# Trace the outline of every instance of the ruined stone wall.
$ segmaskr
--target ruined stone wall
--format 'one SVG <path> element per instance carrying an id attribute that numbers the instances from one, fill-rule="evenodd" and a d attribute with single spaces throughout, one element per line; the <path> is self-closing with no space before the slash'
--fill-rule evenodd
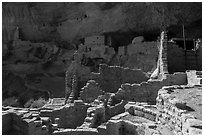
<path id="1" fill-rule="evenodd" d="M 188 83 L 188 85 L 194 86 L 192 85 L 202 85 L 202 71 L 188 70 L 190 71 L 186 71 Z"/>
<path id="2" fill-rule="evenodd" d="M 51 135 L 98 135 L 98 132 L 96 128 L 87 128 L 83 129 L 65 129 L 60 131 L 56 131 Z"/>
<path id="3" fill-rule="evenodd" d="M 138 105 L 134 103 L 135 104 L 131 103 L 129 103 L 125 105 L 125 111 L 132 115 L 142 117 L 152 121 L 156 121 L 159 114 L 156 110 L 156 106 L 155 108 L 152 106 L 147 106 L 149 105 L 145 106 L 143 105 Z"/>
<path id="4" fill-rule="evenodd" d="M 31 110 L 33 109 L 28 110 L 21 108 L 6 108 L 8 109 L 4 110 L 4 114 L 2 118 L 2 122 L 3 134 L 9 134 L 14 135 L 12 134 L 30 135 L 39 135 L 48 134 L 50 131 L 52 127 L 51 123 L 46 123 L 44 119 L 39 115 L 39 110 L 35 109 Z M 49 128 L 50 126 L 51 128 Z"/>
<path id="5" fill-rule="evenodd" d="M 119 64 L 118 64 L 119 66 L 128 67 L 134 69 L 140 69 L 145 72 L 151 72 L 155 69 L 157 65 L 158 53 L 159 52 L 156 41 L 150 42 L 139 40 L 134 40 L 137 38 L 137 39 L 140 37 L 137 37 L 133 40 L 132 44 L 127 45 L 126 47 L 124 46 L 118 48 L 118 54 L 117 56 Z"/>
<path id="6" fill-rule="evenodd" d="M 151 104 L 156 104 L 156 99 L 158 92 L 159 89 L 166 85 L 186 85 L 187 83 L 187 78 L 186 73 L 176 73 L 174 74 L 166 75 L 166 78 L 161 80 L 150 80 L 146 82 L 143 82 L 139 84 L 134 84 L 126 83 L 121 85 L 116 94 L 116 98 L 123 100 L 138 102 L 147 102 Z"/>
<path id="7" fill-rule="evenodd" d="M 124 107 L 127 102 L 123 101 L 120 102 L 122 103 L 117 104 L 114 106 L 110 106 L 108 110 L 109 112 L 109 116 L 112 117 L 118 114 L 120 114 L 124 112 L 125 112 L 125 108 Z"/>
<path id="8" fill-rule="evenodd" d="M 84 101 L 82 102 L 90 103 L 94 101 L 97 97 L 103 93 L 103 92 L 100 88 L 98 84 L 99 83 L 97 83 L 93 80 L 89 80 L 86 85 L 86 86 L 83 87 L 81 92 L 80 93 L 80 98 Z"/>
<path id="9" fill-rule="evenodd" d="M 78 126 L 82 125 L 86 116 L 87 110 L 88 106 L 84 104 L 80 101 L 76 100 L 73 102 L 75 103 L 70 106 L 65 106 L 61 108 L 54 109 L 50 114 L 50 116 L 52 119 L 59 118 L 59 122 L 58 126 L 62 128 L 76 128 Z"/>
<path id="10" fill-rule="evenodd" d="M 87 111 L 87 116 L 84 121 L 83 125 L 82 125 L 78 128 L 95 128 L 99 126 L 100 125 L 105 122 L 105 107 L 103 105 L 99 105 L 97 106 L 89 107 Z"/>
<path id="11" fill-rule="evenodd" d="M 126 83 L 140 83 L 148 80 L 148 78 L 146 74 L 140 70 L 124 68 L 117 66 L 108 66 L 104 64 L 101 64 L 99 68 L 99 74 L 93 72 L 91 77 L 100 85 L 101 89 L 105 91 L 105 92 L 109 92 L 113 93 L 116 92 L 121 85 L 121 84 Z"/>
<path id="12" fill-rule="evenodd" d="M 110 135 L 142 135 L 139 132 L 141 125 L 137 124 L 138 123 L 133 123 L 129 121 L 123 120 L 109 120 L 106 126 L 106 130 L 107 128 L 106 132 L 108 132 L 105 134 Z"/>
<path id="13" fill-rule="evenodd" d="M 161 78 L 165 77 L 166 76 L 164 75 L 170 73 L 168 72 L 168 68 L 167 64 L 168 66 L 167 53 L 167 46 L 168 48 L 167 41 L 167 35 L 165 31 L 164 30 L 161 34 L 159 49 L 159 58 L 157 66 L 158 72 L 159 73 Z"/>
<path id="14" fill-rule="evenodd" d="M 158 121 L 163 124 L 167 125 L 170 130 L 174 131 L 175 134 L 193 135 L 198 134 L 202 134 L 202 117 L 201 112 L 202 114 L 201 101 L 201 96 L 202 98 L 201 92 L 201 88 L 196 87 L 182 86 L 172 86 L 168 87 L 163 87 L 163 88 L 159 90 L 157 100 L 157 109 L 159 110 L 160 114 L 158 118 Z M 196 96 L 196 98 L 193 97 Z"/>

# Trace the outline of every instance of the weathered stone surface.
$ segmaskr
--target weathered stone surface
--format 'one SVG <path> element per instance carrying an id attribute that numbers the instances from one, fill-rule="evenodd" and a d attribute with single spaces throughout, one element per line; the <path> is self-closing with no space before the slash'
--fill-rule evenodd
<path id="1" fill-rule="evenodd" d="M 187 77 L 188 85 L 192 86 L 197 85 L 202 85 L 202 71 L 189 70 L 191 71 L 186 71 Z"/>
<path id="2" fill-rule="evenodd" d="M 86 116 L 87 110 L 88 106 L 83 103 L 81 104 L 80 102 L 77 106 L 77 100 L 74 104 L 65 106 L 64 107 L 53 110 L 52 115 L 51 113 L 51 117 L 52 119 L 59 118 L 59 121 L 58 126 L 64 128 L 76 128 L 78 126 L 82 125 L 83 122 Z"/>
<path id="3" fill-rule="evenodd" d="M 201 105 L 199 105 L 201 100 L 200 95 L 201 89 L 197 88 L 199 87 L 194 87 L 188 88 L 177 86 L 171 86 L 169 87 L 165 87 L 158 92 L 157 103 L 158 109 L 161 113 L 162 112 L 163 118 L 164 120 L 160 119 L 160 121 L 164 123 L 168 123 L 171 128 L 177 133 L 188 134 L 194 134 L 201 133 L 202 125 L 201 127 L 202 123 L 201 121 L 202 117 L 200 114 L 201 109 Z M 191 133 L 189 132 L 191 127 L 193 128 Z M 163 115 L 165 113 L 166 116 Z"/>
<path id="4" fill-rule="evenodd" d="M 98 133 L 97 129 L 93 128 L 87 128 L 83 129 L 65 129 L 61 131 L 55 131 L 54 130 L 53 135 L 98 135 Z"/>
<path id="5" fill-rule="evenodd" d="M 80 97 L 84 102 L 89 103 L 93 102 L 97 97 L 103 93 L 103 92 L 100 88 L 98 84 L 99 83 L 97 83 L 93 80 L 89 80 L 86 85 L 87 86 L 83 87 L 81 92 L 80 93 Z"/>

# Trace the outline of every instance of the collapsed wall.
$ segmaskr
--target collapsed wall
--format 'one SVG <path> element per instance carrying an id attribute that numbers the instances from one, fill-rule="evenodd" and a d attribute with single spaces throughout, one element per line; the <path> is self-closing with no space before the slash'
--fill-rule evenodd
<path id="1" fill-rule="evenodd" d="M 40 117 L 40 115 L 39 110 L 35 109 L 29 109 L 31 110 L 19 108 L 11 108 L 7 107 L 9 108 L 3 108 L 2 125 L 3 130 L 3 134 L 15 134 L 30 135 L 28 134 L 35 135 L 43 135 L 48 134 L 51 132 L 51 128 L 57 127 L 56 126 L 56 125 L 49 123 L 49 119 L 48 117 L 46 121 L 43 117 Z"/>
<path id="2" fill-rule="evenodd" d="M 74 103 L 57 108 L 54 108 L 50 110 L 46 110 L 46 108 L 45 106 L 45 110 L 41 110 L 41 116 L 45 117 L 49 117 L 53 120 L 56 120 L 54 119 L 59 118 L 58 123 L 58 127 L 61 128 L 71 128 L 73 129 L 82 124 L 86 116 L 86 114 L 88 106 L 85 104 L 80 100 L 75 100 Z"/>

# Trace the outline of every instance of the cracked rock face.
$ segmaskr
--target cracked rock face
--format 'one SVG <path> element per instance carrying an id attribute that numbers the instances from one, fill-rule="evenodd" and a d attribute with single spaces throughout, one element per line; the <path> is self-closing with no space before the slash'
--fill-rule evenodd
<path id="1" fill-rule="evenodd" d="M 203 8 L 201 3 L 3 3 L 3 9 L 2 7 L 3 17 L 2 27 L 3 33 L 3 42 L 7 42 L 13 39 L 13 33 L 17 25 L 21 30 L 21 36 L 23 40 L 50 41 L 62 41 L 75 42 L 81 38 L 87 36 L 97 34 L 116 32 L 126 32 L 140 34 L 140 35 L 146 32 L 155 34 L 159 32 L 162 22 L 166 24 L 170 28 L 175 31 L 175 35 L 182 36 L 182 32 L 178 31 L 178 27 L 181 28 L 181 22 L 185 22 L 187 37 L 190 37 L 190 34 L 201 36 L 201 26 L 202 15 L 199 11 Z"/>

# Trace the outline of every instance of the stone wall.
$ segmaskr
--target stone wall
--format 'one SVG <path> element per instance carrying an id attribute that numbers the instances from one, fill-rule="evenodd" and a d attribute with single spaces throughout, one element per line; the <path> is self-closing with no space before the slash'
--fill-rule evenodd
<path id="1" fill-rule="evenodd" d="M 50 123 L 45 122 L 45 120 L 41 117 L 39 117 L 39 111 L 37 110 L 31 110 L 33 109 L 28 110 L 21 108 L 10 108 L 3 113 L 5 113 L 2 118 L 3 122 L 2 125 L 3 130 L 3 134 L 9 134 L 14 135 L 12 134 L 30 135 L 43 135 L 52 132 L 53 125 Z"/>
<path id="2" fill-rule="evenodd" d="M 147 106 L 142 105 L 138 105 L 134 103 L 135 104 L 129 103 L 125 105 L 125 109 L 128 113 L 129 111 L 129 114 L 136 116 L 142 117 L 152 121 L 155 121 L 155 123 L 159 114 L 156 110 L 156 106 L 154 109 L 154 107 L 149 105 Z"/>
<path id="3" fill-rule="evenodd" d="M 116 94 L 116 98 L 123 100 L 138 102 L 147 102 L 151 104 L 156 104 L 156 99 L 158 92 L 159 89 L 166 85 L 186 85 L 187 83 L 186 73 L 176 73 L 174 74 L 166 75 L 166 78 L 161 80 L 150 80 L 147 82 L 143 82 L 139 84 L 132 84 L 126 83 L 121 85 Z"/>
<path id="4" fill-rule="evenodd" d="M 80 93 L 80 98 L 84 101 L 82 102 L 90 103 L 94 101 L 97 97 L 103 93 L 103 92 L 100 88 L 98 84 L 99 83 L 97 83 L 93 80 L 89 80 L 86 85 L 86 86 L 83 87 L 81 92 Z"/>
<path id="5" fill-rule="evenodd" d="M 109 92 L 113 93 L 116 92 L 121 85 L 121 84 L 126 83 L 132 83 L 130 84 L 136 83 L 140 83 L 148 80 L 148 76 L 143 72 L 140 70 L 134 69 L 124 68 L 117 66 L 108 66 L 104 64 L 101 64 L 99 67 L 99 73 L 92 73 L 92 74 L 91 78 L 95 80 L 100 85 L 101 89 L 105 91 L 105 92 Z"/>
<path id="6" fill-rule="evenodd" d="M 63 107 L 52 110 L 48 115 L 47 113 L 47 116 L 51 115 L 50 116 L 52 119 L 59 118 L 59 121 L 58 126 L 61 128 L 76 128 L 78 126 L 82 125 L 86 116 L 87 112 L 87 110 L 88 106 L 83 103 L 83 102 L 79 100 L 75 100 L 74 102 L 75 103 L 70 105 L 66 105 Z"/>
<path id="7" fill-rule="evenodd" d="M 202 71 L 188 70 L 190 71 L 186 71 L 187 77 L 188 85 L 192 86 L 195 85 L 200 85 L 201 87 L 202 83 Z"/>
<path id="8" fill-rule="evenodd" d="M 114 116 L 122 113 L 125 112 L 125 108 L 124 107 L 127 102 L 125 101 L 121 101 L 120 103 L 115 105 L 116 106 L 110 106 L 108 110 L 109 112 L 109 116 L 112 117 Z"/>
<path id="9" fill-rule="evenodd" d="M 101 124 L 105 122 L 105 107 L 103 105 L 99 105 L 97 106 L 93 106 L 88 108 L 87 111 L 87 115 L 84 121 L 83 125 L 82 125 L 78 128 L 94 128 L 98 127 Z"/>
<path id="10" fill-rule="evenodd" d="M 192 87 L 186 86 L 172 86 L 168 87 L 163 87 L 163 88 L 159 90 L 157 100 L 157 109 L 159 110 L 160 114 L 158 118 L 158 121 L 163 124 L 167 125 L 170 130 L 174 131 L 175 134 L 193 135 L 198 134 L 202 134 L 202 117 L 201 113 L 202 109 L 201 96 L 202 98 L 201 92 L 202 92 L 201 88 Z"/>
<path id="11" fill-rule="evenodd" d="M 157 45 L 159 49 L 157 64 L 157 66 L 153 73 L 151 74 L 151 78 L 156 79 L 161 79 L 166 78 L 166 75 L 169 74 L 168 69 L 167 51 L 167 35 L 165 31 L 163 31 L 160 36 L 160 42 L 157 43 Z"/>
<path id="12" fill-rule="evenodd" d="M 67 69 L 66 74 L 66 81 L 65 85 L 67 90 L 69 86 L 70 88 L 71 86 L 71 78 L 75 71 L 78 75 L 78 82 L 79 80 L 78 86 L 79 90 L 83 87 L 84 87 L 88 80 L 94 80 L 99 84 L 101 89 L 106 92 L 114 93 L 117 91 L 121 84 L 126 83 L 140 83 L 148 80 L 149 78 L 146 73 L 138 69 L 133 69 L 125 68 L 117 66 L 109 66 L 105 64 L 100 64 L 99 67 L 99 73 L 95 73 L 90 71 L 90 68 L 87 67 L 75 62 L 76 61 L 72 62 L 69 68 Z"/>
<path id="13" fill-rule="evenodd" d="M 140 69 L 145 72 L 151 72 L 156 68 L 157 64 L 158 55 L 159 51 L 157 45 L 158 43 L 155 41 L 150 42 L 146 41 L 143 41 L 144 38 L 141 36 L 142 37 L 138 37 L 134 38 L 132 44 L 127 45 L 126 47 L 124 46 L 118 48 L 118 56 L 117 54 L 119 64 L 117 65 L 134 69 Z"/>
<path id="14" fill-rule="evenodd" d="M 129 122 L 131 121 L 121 120 L 109 120 L 106 126 L 107 132 L 106 134 L 109 135 L 141 135 L 141 134 L 140 130 L 142 125 L 135 123 Z"/>
<path id="15" fill-rule="evenodd" d="M 32 135 L 36 135 L 51 134 L 55 131 L 60 129 L 61 128 L 72 128 L 70 129 L 76 128 L 81 125 L 82 125 L 86 116 L 88 106 L 85 104 L 80 100 L 75 100 L 75 102 L 71 104 L 65 106 L 63 105 L 56 106 L 55 104 L 49 105 L 49 104 L 44 107 L 39 109 L 17 108 L 3 108 L 3 134 L 15 134 Z M 96 134 L 94 133 L 96 132 L 92 133 L 92 131 L 89 132 L 85 130 L 86 134 Z M 75 132 L 73 133 L 69 133 L 71 134 L 75 134 Z"/>
<path id="16" fill-rule="evenodd" d="M 52 132 L 54 133 L 51 135 L 98 135 L 98 132 L 96 128 L 87 128 L 83 129 L 66 129 L 59 131 Z"/>

